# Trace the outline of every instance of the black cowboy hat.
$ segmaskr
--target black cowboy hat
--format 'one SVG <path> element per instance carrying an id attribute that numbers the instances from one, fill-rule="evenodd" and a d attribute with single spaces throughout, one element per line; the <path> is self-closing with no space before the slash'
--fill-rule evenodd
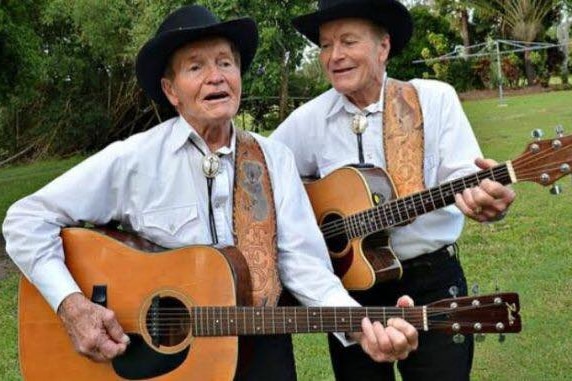
<path id="1" fill-rule="evenodd" d="M 211 36 L 222 36 L 233 42 L 240 53 L 242 74 L 246 71 L 254 58 L 258 44 L 258 31 L 255 22 L 250 18 L 243 18 L 222 22 L 206 8 L 198 5 L 191 5 L 182 7 L 170 14 L 163 22 L 158 29 L 155 36 L 142 47 L 138 54 L 136 62 L 136 75 L 139 84 L 150 98 L 162 105 L 171 105 L 162 90 L 161 82 L 169 57 L 179 48 L 190 42 Z"/>
<path id="2" fill-rule="evenodd" d="M 360 18 L 372 21 L 372 22 L 385 28 L 390 36 L 391 40 L 391 44 L 390 57 L 394 56 L 402 50 L 411 38 L 413 30 L 413 24 L 411 16 L 406 7 L 397 0 L 319 0 L 318 5 L 318 11 L 297 17 L 292 20 L 294 27 L 311 41 L 319 46 L 319 26 L 329 21 L 345 18 Z"/>

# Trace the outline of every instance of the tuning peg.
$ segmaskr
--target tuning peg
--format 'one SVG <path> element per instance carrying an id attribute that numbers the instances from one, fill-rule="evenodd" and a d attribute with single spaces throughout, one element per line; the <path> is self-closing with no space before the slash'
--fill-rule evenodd
<path id="1" fill-rule="evenodd" d="M 561 138 L 562 137 L 564 136 L 564 129 L 562 125 L 557 125 L 555 128 L 556 133 L 557 137 Z"/>
<path id="2" fill-rule="evenodd" d="M 454 298 L 456 298 L 459 293 L 459 290 L 457 286 L 451 286 L 448 291 L 450 295 Z"/>
<path id="3" fill-rule="evenodd" d="M 476 282 L 475 285 L 474 283 L 471 289 L 473 295 L 478 295 L 479 293 L 479 286 Z"/>
<path id="4" fill-rule="evenodd" d="M 542 129 L 534 129 L 531 133 L 531 135 L 534 139 L 539 140 L 544 136 L 544 133 Z"/>
<path id="5" fill-rule="evenodd" d="M 478 333 L 474 335 L 475 341 L 478 342 L 484 342 L 486 337 L 485 334 L 481 333 Z"/>
<path id="6" fill-rule="evenodd" d="M 498 341 L 501 343 L 503 343 L 506 339 L 506 338 L 505 334 L 502 333 L 500 334 L 499 335 Z"/>
<path id="7" fill-rule="evenodd" d="M 554 184 L 550 189 L 550 194 L 554 195 L 558 195 L 562 193 L 562 189 L 560 185 L 556 184 Z"/>
<path id="8" fill-rule="evenodd" d="M 463 344 L 465 341 L 465 336 L 461 334 L 455 334 L 453 337 L 453 342 L 456 344 Z"/>

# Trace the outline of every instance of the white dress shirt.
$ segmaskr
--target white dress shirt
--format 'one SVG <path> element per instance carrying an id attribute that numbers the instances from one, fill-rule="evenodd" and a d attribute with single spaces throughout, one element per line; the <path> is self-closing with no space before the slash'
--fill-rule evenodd
<path id="1" fill-rule="evenodd" d="M 370 105 L 364 110 L 360 110 L 345 97 L 333 88 L 296 109 L 271 135 L 271 139 L 281 141 L 293 151 L 300 175 L 322 177 L 341 167 L 359 162 L 357 138 L 351 127 L 354 115 L 360 111 L 367 115 L 367 128 L 362 136 L 364 158 L 366 162 L 385 169 L 385 158 L 383 150 L 383 95 L 380 101 Z M 418 92 L 424 120 L 424 176 L 426 188 L 432 188 L 442 183 L 478 171 L 473 161 L 482 154 L 468 120 L 454 89 L 449 85 L 439 81 L 415 79 L 411 82 Z M 403 260 L 410 259 L 456 241 L 461 233 L 464 222 L 463 214 L 453 205 L 421 216 L 408 225 L 391 229 L 390 234 L 393 249 L 398 257 Z"/>
<path id="2" fill-rule="evenodd" d="M 202 153 L 188 141 L 190 137 L 205 153 L 209 152 L 207 145 L 184 119 L 177 117 L 163 123 L 148 131 L 134 135 L 124 141 L 116 142 L 87 159 L 35 193 L 20 200 L 10 207 L 3 225 L 7 252 L 25 275 L 40 291 L 55 311 L 65 296 L 80 290 L 65 266 L 60 233 L 62 227 L 79 225 L 85 222 L 104 224 L 112 220 L 120 221 L 123 226 L 166 248 L 175 248 L 193 244 L 212 244 L 209 228 L 207 183 L 201 168 Z M 302 304 L 317 306 L 354 306 L 358 305 L 348 294 L 337 277 L 333 274 L 327 251 L 299 177 L 291 152 L 280 143 L 255 135 L 264 152 L 272 182 L 277 221 L 278 265 L 281 281 Z M 214 218 L 220 246 L 234 245 L 232 230 L 232 209 L 235 139 L 233 134 L 231 147 L 224 147 L 217 152 L 222 155 L 221 171 L 214 180 L 212 195 Z"/>

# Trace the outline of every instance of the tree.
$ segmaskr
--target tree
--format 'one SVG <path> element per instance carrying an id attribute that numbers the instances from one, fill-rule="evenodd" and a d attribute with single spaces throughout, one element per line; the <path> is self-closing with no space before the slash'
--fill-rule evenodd
<path id="1" fill-rule="evenodd" d="M 490 15 L 498 20 L 502 30 L 504 30 L 517 40 L 527 43 L 533 42 L 541 33 L 544 27 L 543 23 L 557 5 L 559 0 L 472 0 L 473 5 L 485 13 Z M 536 76 L 531 58 L 531 51 L 527 49 L 524 53 L 525 71 L 529 86 L 534 84 Z"/>

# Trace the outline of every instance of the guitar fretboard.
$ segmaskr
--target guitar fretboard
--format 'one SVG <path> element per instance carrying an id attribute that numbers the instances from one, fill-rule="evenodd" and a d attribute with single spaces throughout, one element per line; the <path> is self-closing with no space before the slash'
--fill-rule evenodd
<path id="1" fill-rule="evenodd" d="M 192 332 L 194 336 L 223 336 L 301 333 L 334 332 L 346 332 L 361 331 L 361 320 L 365 317 L 381 322 L 385 325 L 388 319 L 395 317 L 400 317 L 408 321 L 417 328 L 427 330 L 426 307 L 418 307 L 403 308 L 395 307 L 263 307 L 195 307 L 190 309 Z"/>
<path id="2" fill-rule="evenodd" d="M 326 231 L 335 232 L 344 231 L 348 239 L 361 237 L 396 226 L 411 220 L 419 216 L 455 203 L 455 194 L 459 193 L 468 188 L 476 186 L 485 179 L 490 179 L 505 185 L 513 183 L 507 162 L 486 170 L 444 183 L 436 187 L 401 198 L 389 201 L 370 209 L 357 213 L 331 223 L 340 225 L 337 229 L 330 226 L 321 225 L 324 236 L 328 238 Z"/>

